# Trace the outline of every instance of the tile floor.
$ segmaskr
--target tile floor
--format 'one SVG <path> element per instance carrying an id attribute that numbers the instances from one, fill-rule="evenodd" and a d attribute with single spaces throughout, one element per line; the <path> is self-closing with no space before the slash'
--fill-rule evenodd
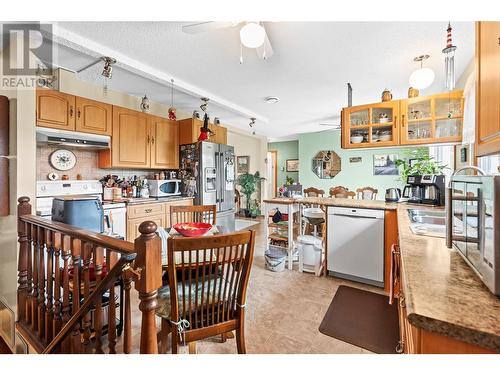
<path id="1" fill-rule="evenodd" d="M 311 274 L 298 272 L 296 264 L 293 271 L 288 270 L 278 273 L 265 270 L 264 251 L 263 223 L 251 227 L 257 231 L 257 241 L 247 294 L 247 311 L 245 332 L 247 353 L 257 354 L 278 353 L 284 354 L 291 353 L 311 353 L 354 354 L 371 353 L 366 350 L 322 334 L 318 328 L 338 287 L 342 285 L 349 285 L 382 293 L 381 289 L 331 277 L 316 277 Z M 198 353 L 237 353 L 235 339 L 229 339 L 224 343 L 220 343 L 220 336 L 197 342 Z M 132 309 L 133 325 L 132 329 L 133 347 L 138 349 L 140 336 L 140 315 L 138 309 L 137 295 L 133 289 Z M 181 348 L 180 353 L 187 353 L 187 346 Z M 117 346 L 118 352 L 122 352 L 120 341 Z"/>

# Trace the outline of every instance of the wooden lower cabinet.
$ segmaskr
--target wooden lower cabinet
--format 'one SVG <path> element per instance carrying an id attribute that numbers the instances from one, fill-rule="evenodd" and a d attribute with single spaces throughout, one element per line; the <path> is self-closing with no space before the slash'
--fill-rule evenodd
<path id="1" fill-rule="evenodd" d="M 126 240 L 133 243 L 135 239 L 140 236 L 139 227 L 142 222 L 147 221 L 151 221 L 155 222 L 157 226 L 166 228 L 170 227 L 170 206 L 184 206 L 193 205 L 193 199 L 183 199 L 170 202 L 158 203 L 150 203 L 127 206 Z"/>

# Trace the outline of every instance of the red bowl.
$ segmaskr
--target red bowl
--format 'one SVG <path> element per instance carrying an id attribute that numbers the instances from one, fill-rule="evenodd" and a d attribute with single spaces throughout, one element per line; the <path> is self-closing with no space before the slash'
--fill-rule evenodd
<path id="1" fill-rule="evenodd" d="M 183 223 L 178 223 L 173 225 L 174 229 L 183 236 L 188 237 L 192 237 L 201 236 L 205 234 L 212 228 L 211 224 L 200 222 L 187 222 Z"/>

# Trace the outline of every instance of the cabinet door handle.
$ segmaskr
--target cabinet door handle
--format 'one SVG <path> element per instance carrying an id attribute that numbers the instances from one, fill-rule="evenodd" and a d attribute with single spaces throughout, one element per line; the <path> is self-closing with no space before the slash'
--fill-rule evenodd
<path id="1" fill-rule="evenodd" d="M 81 111 L 79 107 L 77 110 L 77 118 L 79 119 L 81 116 Z"/>
<path id="2" fill-rule="evenodd" d="M 404 127 L 404 117 L 406 116 L 402 115 L 401 120 L 401 127 Z"/>
<path id="3" fill-rule="evenodd" d="M 393 127 L 396 128 L 397 126 L 397 116 L 394 116 L 394 121 L 393 119 L 394 122 Z"/>
<path id="4" fill-rule="evenodd" d="M 151 138 L 151 143 L 154 144 L 155 140 L 153 136 Z"/>
<path id="5" fill-rule="evenodd" d="M 397 344 L 395 349 L 396 353 L 401 354 L 404 352 L 404 341 L 400 340 Z"/>
<path id="6" fill-rule="evenodd" d="M 151 213 L 152 211 L 152 210 L 150 207 L 149 209 L 145 209 L 145 213 Z"/>
<path id="7" fill-rule="evenodd" d="M 150 137 L 151 136 L 147 135 L 147 142 L 149 145 L 150 141 Z"/>
<path id="8" fill-rule="evenodd" d="M 74 111 L 73 106 L 70 106 L 70 112 L 69 110 L 70 117 L 73 117 Z"/>

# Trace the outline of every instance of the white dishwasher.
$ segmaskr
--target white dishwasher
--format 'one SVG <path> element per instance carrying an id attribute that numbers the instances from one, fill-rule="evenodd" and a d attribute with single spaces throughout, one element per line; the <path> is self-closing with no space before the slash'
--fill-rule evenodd
<path id="1" fill-rule="evenodd" d="M 383 287 L 384 283 L 384 210 L 351 208 L 343 207 L 328 207 L 328 225 L 327 232 L 328 236 L 327 261 L 329 274 L 338 277 Z"/>

